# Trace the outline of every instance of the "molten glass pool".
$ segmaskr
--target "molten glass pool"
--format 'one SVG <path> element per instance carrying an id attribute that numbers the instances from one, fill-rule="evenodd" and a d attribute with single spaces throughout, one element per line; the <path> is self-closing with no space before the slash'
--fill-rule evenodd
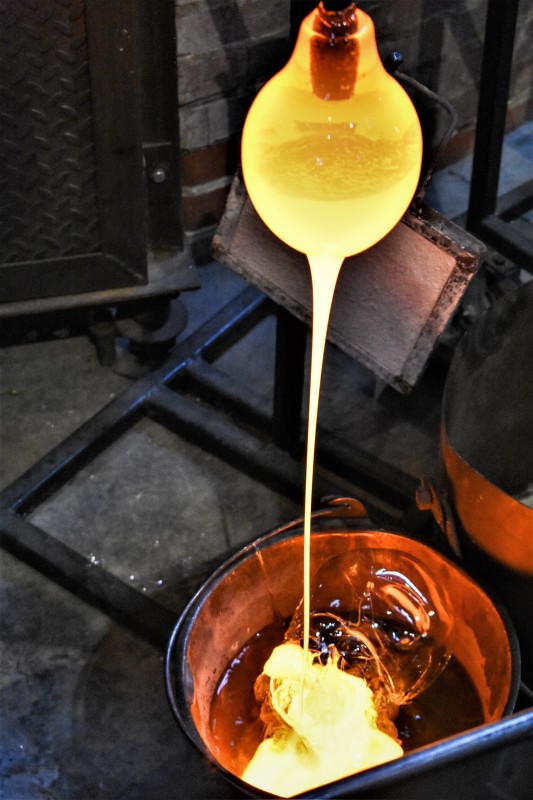
<path id="1" fill-rule="evenodd" d="M 315 656 L 294 643 L 281 644 L 274 650 L 264 667 L 264 704 L 270 709 L 269 734 L 262 742 L 242 775 L 244 781 L 284 798 L 401 756 L 404 750 L 396 739 L 380 729 L 372 691 L 365 680 L 338 669 L 336 659 L 330 656 L 324 664 Z"/>
<path id="2" fill-rule="evenodd" d="M 401 756 L 404 751 L 396 724 L 401 706 L 412 701 L 435 681 L 450 659 L 454 625 L 447 591 L 418 559 L 404 552 L 377 549 L 347 552 L 325 560 L 313 575 L 312 611 L 310 615 L 310 639 L 305 648 L 303 606 L 300 602 L 284 633 L 283 642 L 273 647 L 254 686 L 255 703 L 260 706 L 259 719 L 241 722 L 250 726 L 244 737 L 238 767 L 244 781 L 280 797 L 288 797 Z M 240 693 L 236 661 L 219 685 L 212 718 L 214 741 L 227 734 L 219 728 L 227 691 Z"/>
<path id="3" fill-rule="evenodd" d="M 286 66 L 266 84 L 255 99 L 245 122 L 242 140 L 242 166 L 247 189 L 255 209 L 270 229 L 283 241 L 299 251 L 312 256 L 327 254 L 341 258 L 361 252 L 382 239 L 399 220 L 413 197 L 420 175 L 422 140 L 419 120 L 409 97 L 397 81 L 386 72 L 378 55 L 372 19 L 352 3 L 345 12 L 328 12 L 321 5 L 303 21 L 293 54 Z M 343 85 L 342 76 L 351 69 L 353 80 Z M 317 74 L 328 80 L 317 81 Z"/>
<path id="4" fill-rule="evenodd" d="M 513 634 L 488 596 L 468 575 L 434 549 L 410 537 L 370 529 L 362 504 L 342 498 L 342 518 L 314 524 L 312 539 L 312 607 L 308 656 L 303 656 L 302 622 L 303 530 L 299 519 L 252 542 L 214 571 L 184 609 L 170 639 L 165 667 L 167 692 L 174 715 L 187 736 L 241 791 L 254 791 L 242 778 L 264 740 L 290 741 L 289 752 L 300 738 L 306 751 L 308 735 L 320 750 L 323 735 L 337 741 L 330 724 L 338 721 L 340 731 L 348 732 L 342 706 L 326 707 L 330 691 L 324 681 L 332 680 L 333 697 L 345 692 L 365 705 L 369 692 L 356 689 L 343 676 L 364 679 L 374 704 L 362 713 L 362 729 L 351 714 L 351 752 L 347 744 L 340 771 L 352 770 L 354 763 L 368 764 L 366 745 L 358 740 L 358 731 L 371 729 L 370 740 L 386 745 L 382 752 L 386 761 L 398 739 L 405 754 L 425 746 L 425 759 L 432 759 L 432 743 L 497 720 L 514 708 L 520 671 Z M 324 731 L 314 730 L 317 717 L 311 706 L 312 732 L 306 721 L 289 726 L 301 704 L 301 689 L 319 705 Z M 331 780 L 330 763 L 322 774 L 293 766 L 293 777 L 283 793 L 296 793 L 294 775 L 323 784 Z M 395 768 L 379 770 L 394 792 Z M 287 657 L 271 659 L 277 648 L 288 645 Z M 360 775 L 364 786 L 374 786 L 374 777 Z M 360 786 L 357 774 L 348 779 L 348 787 Z M 287 764 L 283 755 L 278 766 L 272 765 L 272 775 Z M 346 530 L 346 509 L 356 530 Z M 284 789 L 276 784 L 272 792 L 279 797 Z M 328 506 L 330 512 L 341 503 L 339 498 Z M 295 685 L 295 668 L 301 673 Z M 376 728 L 393 742 L 375 733 Z"/>

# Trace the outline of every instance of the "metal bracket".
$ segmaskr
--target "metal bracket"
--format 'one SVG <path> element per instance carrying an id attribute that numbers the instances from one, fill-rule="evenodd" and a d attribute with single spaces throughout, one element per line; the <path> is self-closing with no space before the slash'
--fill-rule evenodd
<path id="1" fill-rule="evenodd" d="M 416 490 L 416 500 L 417 506 L 421 511 L 430 510 L 439 527 L 445 535 L 448 543 L 454 553 L 458 558 L 462 559 L 462 555 L 453 514 L 452 508 L 448 500 L 443 494 L 438 492 L 428 479 L 423 478 Z"/>

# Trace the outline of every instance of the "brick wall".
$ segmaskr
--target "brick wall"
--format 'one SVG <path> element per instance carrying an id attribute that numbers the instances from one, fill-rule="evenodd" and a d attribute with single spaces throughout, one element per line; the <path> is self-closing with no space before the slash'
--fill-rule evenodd
<path id="1" fill-rule="evenodd" d="M 289 54 L 290 0 L 175 0 L 176 4 L 180 130 L 182 155 L 183 211 L 186 236 L 199 260 L 208 255 L 212 233 L 223 211 L 228 189 L 239 160 L 239 136 L 248 107 L 260 86 L 284 64 Z M 443 96 L 453 104 L 458 114 L 458 130 L 448 149 L 447 160 L 455 160 L 472 147 L 487 0 L 360 0 L 359 6 L 370 14 L 375 22 L 379 49 L 382 57 L 397 49 L 404 55 L 403 70 Z M 530 49 L 533 38 L 533 3 L 522 0 L 519 13 L 509 108 L 509 126 L 519 124 L 530 112 L 532 76 Z M 306 0 L 300 0 L 304 7 L 314 6 Z M 507 0 L 501 0 L 503 14 Z"/>

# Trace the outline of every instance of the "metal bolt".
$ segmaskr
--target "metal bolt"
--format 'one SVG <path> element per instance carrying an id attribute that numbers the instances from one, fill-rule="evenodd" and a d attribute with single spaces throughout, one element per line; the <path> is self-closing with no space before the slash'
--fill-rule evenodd
<path id="1" fill-rule="evenodd" d="M 151 173 L 151 178 L 155 183 L 159 184 L 165 181 L 167 177 L 166 169 L 159 167 L 154 169 Z"/>

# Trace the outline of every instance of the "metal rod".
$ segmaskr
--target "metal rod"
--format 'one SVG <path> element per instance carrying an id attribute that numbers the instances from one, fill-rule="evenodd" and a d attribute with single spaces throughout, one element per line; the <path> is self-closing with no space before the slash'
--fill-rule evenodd
<path id="1" fill-rule="evenodd" d="M 307 333 L 307 326 L 284 308 L 279 305 L 277 312 L 275 367 L 275 376 L 272 419 L 272 435 L 276 444 L 288 451 L 295 451 L 301 444 L 301 427 Z"/>
<path id="2" fill-rule="evenodd" d="M 496 210 L 502 149 L 505 130 L 507 107 L 519 0 L 508 0 L 504 3 L 499 0 L 488 0 L 479 95 L 476 131 L 467 222 L 467 228 L 475 232 L 482 220 Z"/>

